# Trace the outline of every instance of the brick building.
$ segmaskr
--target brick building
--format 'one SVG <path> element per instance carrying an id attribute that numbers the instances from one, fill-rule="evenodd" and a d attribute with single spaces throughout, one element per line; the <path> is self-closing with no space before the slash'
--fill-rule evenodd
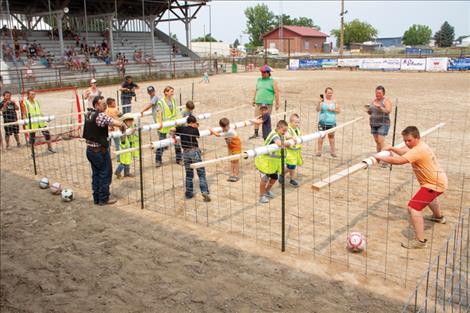
<path id="1" fill-rule="evenodd" d="M 326 42 L 327 35 L 314 28 L 295 26 L 283 26 L 282 28 L 278 27 L 263 35 L 265 49 L 273 48 L 278 49 L 280 53 L 288 54 L 289 42 L 290 42 L 290 54 L 301 53 L 317 53 L 322 51 L 323 44 Z M 279 38 L 284 38 L 283 40 Z"/>

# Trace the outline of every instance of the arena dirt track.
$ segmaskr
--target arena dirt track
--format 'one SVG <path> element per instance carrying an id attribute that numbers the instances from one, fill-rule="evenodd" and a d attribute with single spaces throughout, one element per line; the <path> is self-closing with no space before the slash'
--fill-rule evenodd
<path id="1" fill-rule="evenodd" d="M 39 191 L 35 183 L 4 171 L 1 176 L 2 186 L 1 312 L 274 312 L 397 312 L 402 304 L 353 285 L 298 270 L 260 255 L 251 255 L 245 251 L 229 247 L 225 244 L 229 239 L 249 248 L 255 244 L 213 231 L 209 233 L 215 240 L 198 238 L 198 234 L 209 231 L 205 228 L 185 223 L 149 211 L 137 212 L 133 210 L 91 206 L 86 199 L 79 199 L 69 204 L 62 203 L 58 197 L 51 198 L 47 191 Z M 5 181 L 14 182 L 14 186 L 22 186 L 13 197 L 10 188 L 6 188 Z M 296 262 L 292 256 L 287 255 L 279 257 L 283 263 Z M 49 200 L 38 205 L 38 199 Z M 269 254 L 278 253 L 267 248 Z M 31 194 L 38 196 L 32 200 Z"/>

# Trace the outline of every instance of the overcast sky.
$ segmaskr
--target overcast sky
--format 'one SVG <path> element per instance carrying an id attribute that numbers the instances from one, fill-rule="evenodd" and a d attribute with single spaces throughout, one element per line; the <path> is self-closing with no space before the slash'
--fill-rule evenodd
<path id="1" fill-rule="evenodd" d="M 345 22 L 350 21 L 356 18 L 369 23 L 377 29 L 379 37 L 393 37 L 400 36 L 413 24 L 424 24 L 430 26 L 434 33 L 438 30 L 444 21 L 448 21 L 455 29 L 456 38 L 461 35 L 470 35 L 470 1 L 454 1 L 450 0 L 444 1 L 359 1 L 345 0 L 345 10 L 349 10 L 345 17 Z M 329 35 L 331 29 L 339 28 L 340 0 L 316 1 L 241 1 L 213 0 L 209 2 L 212 12 L 212 33 L 215 38 L 231 43 L 242 35 L 242 44 L 247 43 L 249 37 L 243 32 L 246 28 L 246 19 L 243 12 L 247 7 L 254 6 L 259 3 L 265 3 L 276 14 L 284 13 L 294 17 L 306 16 L 313 19 L 316 24 L 320 26 L 322 31 Z M 192 24 L 192 38 L 202 36 L 205 28 L 209 34 L 209 7 L 203 7 Z M 182 22 L 171 22 L 171 31 L 177 35 L 179 41 L 184 42 L 184 26 Z M 157 26 L 167 33 L 168 29 L 167 23 L 162 23 Z"/>

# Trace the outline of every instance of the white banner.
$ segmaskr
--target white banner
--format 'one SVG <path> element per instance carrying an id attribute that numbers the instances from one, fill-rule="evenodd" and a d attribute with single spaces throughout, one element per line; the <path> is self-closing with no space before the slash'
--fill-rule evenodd
<path id="1" fill-rule="evenodd" d="M 426 70 L 426 59 L 422 58 L 403 58 L 405 59 L 401 59 L 401 70 L 419 71 L 423 71 Z"/>
<path id="2" fill-rule="evenodd" d="M 376 70 L 381 70 L 382 68 L 382 63 L 383 59 L 381 58 L 371 58 L 369 59 L 363 59 L 362 66 L 361 68 L 363 69 Z"/>
<path id="3" fill-rule="evenodd" d="M 299 59 L 290 59 L 289 62 L 289 69 L 298 69 L 299 67 Z"/>
<path id="4" fill-rule="evenodd" d="M 387 70 L 400 70 L 401 60 L 402 59 L 396 58 L 384 58 L 382 62 L 382 69 Z"/>
<path id="5" fill-rule="evenodd" d="M 362 65 L 363 59 L 354 58 L 352 59 L 338 59 L 338 67 L 361 67 Z"/>
<path id="6" fill-rule="evenodd" d="M 426 61 L 426 71 L 447 71 L 448 63 L 448 58 L 446 57 L 442 57 L 444 58 L 427 58 Z"/>

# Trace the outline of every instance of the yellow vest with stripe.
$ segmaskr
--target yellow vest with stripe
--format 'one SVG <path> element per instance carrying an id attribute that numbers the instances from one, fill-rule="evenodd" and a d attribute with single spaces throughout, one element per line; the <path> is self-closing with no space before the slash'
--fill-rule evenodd
<path id="1" fill-rule="evenodd" d="M 119 162 L 122 164 L 127 165 L 131 165 L 132 163 L 132 152 L 127 152 L 119 155 Z M 123 150 L 131 148 L 131 143 L 129 139 L 130 135 L 126 136 L 121 137 L 119 144 L 120 146 L 120 150 Z"/>
<path id="2" fill-rule="evenodd" d="M 255 159 L 255 165 L 257 169 L 261 172 L 265 174 L 272 174 L 281 173 L 282 168 L 281 157 L 281 149 L 278 150 L 271 153 L 258 156 Z M 274 129 L 267 137 L 264 143 L 265 146 L 269 145 L 275 136 L 281 137 Z"/>
<path id="3" fill-rule="evenodd" d="M 286 164 L 291 165 L 299 165 L 299 166 L 303 165 L 303 161 L 301 151 L 301 145 L 299 144 L 295 144 L 297 145 L 287 148 L 286 149 Z M 301 137 L 301 133 L 300 128 L 293 128 L 290 124 L 288 128 L 288 132 L 292 138 Z"/>
<path id="4" fill-rule="evenodd" d="M 40 108 L 39 101 L 35 98 L 33 103 L 32 103 L 26 98 L 24 101 L 25 106 L 26 110 L 26 114 L 25 118 L 27 122 L 26 124 L 26 128 L 29 129 L 34 129 L 47 127 L 45 122 L 32 122 L 30 126 L 29 123 L 29 119 L 28 114 L 30 115 L 31 119 L 42 117 L 42 114 Z"/>
<path id="5" fill-rule="evenodd" d="M 157 102 L 158 103 L 156 104 L 160 106 L 163 120 L 162 121 L 158 120 L 158 123 L 169 121 L 173 121 L 179 118 L 178 110 L 175 99 L 173 97 L 171 100 L 172 105 L 173 109 L 171 111 L 164 97 Z M 175 127 L 173 126 L 169 127 L 166 127 L 159 130 L 160 133 L 164 134 L 168 134 L 171 128 Z"/>
<path id="6" fill-rule="evenodd" d="M 136 133 L 129 135 L 130 147 L 133 148 L 138 148 L 139 146 L 139 141 L 138 134 Z M 133 158 L 138 158 L 139 156 L 139 151 L 137 150 L 138 151 L 133 151 L 132 154 Z"/>

